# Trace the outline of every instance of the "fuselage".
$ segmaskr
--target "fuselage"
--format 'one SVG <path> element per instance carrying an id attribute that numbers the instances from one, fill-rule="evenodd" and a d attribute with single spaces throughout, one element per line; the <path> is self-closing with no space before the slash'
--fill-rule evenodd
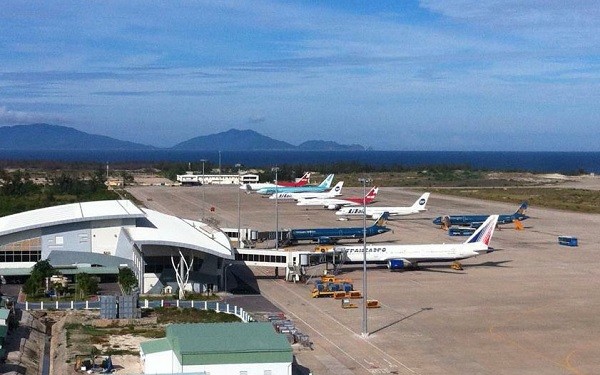
<path id="1" fill-rule="evenodd" d="M 441 225 L 445 223 L 449 225 L 458 225 L 460 226 L 471 225 L 475 223 L 483 223 L 488 217 L 488 215 L 450 215 L 448 216 L 441 216 L 434 219 L 433 223 L 437 225 Z M 528 216 L 520 213 L 517 213 L 509 215 L 499 215 L 498 224 L 507 224 L 512 223 L 516 220 L 522 221 L 528 218 Z"/>
<path id="2" fill-rule="evenodd" d="M 421 212 L 426 210 L 420 210 L 409 207 L 366 207 L 366 217 L 376 217 L 380 215 L 384 212 L 389 212 L 389 216 L 397 216 L 413 214 Z M 336 215 L 341 216 L 362 216 L 364 211 L 363 207 L 351 207 L 343 208 L 336 212 Z"/>
<path id="3" fill-rule="evenodd" d="M 338 208 L 344 206 L 353 206 L 362 205 L 363 203 L 370 204 L 373 200 L 372 198 L 368 198 L 363 202 L 363 197 L 352 197 L 343 199 L 339 198 L 324 198 L 302 199 L 298 200 L 297 205 L 302 206 L 321 206 L 326 207 L 332 209 Z M 383 211 L 376 215 L 379 216 Z"/>
<path id="4" fill-rule="evenodd" d="M 366 258 L 369 263 L 383 263 L 393 259 L 402 259 L 414 264 L 421 262 L 445 262 L 465 259 L 479 255 L 481 253 L 490 251 L 486 245 L 481 243 L 438 244 L 424 245 L 400 245 L 388 243 L 367 244 Z M 363 262 L 364 247 L 360 245 L 354 246 L 336 246 L 334 250 L 346 252 L 346 262 Z"/>
<path id="5" fill-rule="evenodd" d="M 282 187 L 278 186 L 278 187 L 272 186 L 274 187 L 266 187 L 255 191 L 260 194 L 267 194 L 286 193 L 290 193 L 313 192 L 323 192 L 325 191 L 330 187 L 326 186 L 311 186 L 305 185 L 307 186 L 293 187 Z"/>
<path id="6" fill-rule="evenodd" d="M 320 242 L 324 242 L 325 238 L 331 242 L 334 242 L 340 239 L 358 239 L 363 238 L 363 232 L 365 228 L 361 227 L 350 227 L 348 228 L 328 228 L 306 229 L 292 229 L 290 232 L 290 238 L 292 241 L 307 240 Z M 366 228 L 366 237 L 369 237 L 388 232 L 390 229 L 384 226 L 375 225 Z"/>

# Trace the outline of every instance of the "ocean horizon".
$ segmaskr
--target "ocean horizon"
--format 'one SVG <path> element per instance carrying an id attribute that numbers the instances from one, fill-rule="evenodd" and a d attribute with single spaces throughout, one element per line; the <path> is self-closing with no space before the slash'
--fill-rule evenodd
<path id="1" fill-rule="evenodd" d="M 323 164 L 350 162 L 377 167 L 387 167 L 396 165 L 410 168 L 421 167 L 429 167 L 438 165 L 468 167 L 472 169 L 510 171 L 528 171 L 540 173 L 555 173 L 572 174 L 581 172 L 590 173 L 600 173 L 600 152 L 523 152 L 493 151 L 220 151 L 177 151 L 160 149 L 162 150 L 84 150 L 62 151 L 52 150 L 18 151 L 0 150 L 0 160 L 9 161 L 45 161 L 97 163 L 101 164 L 127 162 L 180 162 L 191 163 L 197 171 L 202 159 L 208 160 L 212 165 L 233 165 L 240 164 L 246 167 L 266 167 L 278 165 Z"/>

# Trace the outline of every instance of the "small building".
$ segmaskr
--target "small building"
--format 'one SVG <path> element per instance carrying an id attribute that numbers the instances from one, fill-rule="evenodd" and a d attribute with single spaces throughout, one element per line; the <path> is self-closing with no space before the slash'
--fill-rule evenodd
<path id="1" fill-rule="evenodd" d="M 195 324 L 172 324 L 166 327 L 166 337 L 141 343 L 140 348 L 141 361 L 145 374 L 200 373 L 215 375 L 230 375 L 234 374 L 257 375 L 291 375 L 293 356 L 291 346 L 285 336 L 276 332 L 272 323 L 217 323 Z"/>
<path id="2" fill-rule="evenodd" d="M 205 185 L 207 184 L 218 185 L 247 184 L 258 183 L 259 179 L 259 176 L 254 174 L 200 174 L 198 172 L 188 171 L 182 175 L 177 175 L 176 179 L 183 185 Z"/>
<path id="3" fill-rule="evenodd" d="M 177 174 L 177 181 L 184 185 L 238 185 L 253 184 L 258 182 L 259 176 L 254 174 L 199 174 L 196 172 L 189 171 L 184 174 Z"/>

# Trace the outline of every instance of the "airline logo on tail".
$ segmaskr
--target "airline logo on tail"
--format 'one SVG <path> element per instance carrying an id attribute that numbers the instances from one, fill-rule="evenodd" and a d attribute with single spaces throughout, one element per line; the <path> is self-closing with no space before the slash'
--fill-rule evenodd
<path id="1" fill-rule="evenodd" d="M 367 200 L 371 200 L 375 199 L 376 196 L 378 192 L 378 187 L 374 186 L 367 194 L 365 197 Z"/>
<path id="2" fill-rule="evenodd" d="M 499 215 L 492 215 L 488 217 L 488 218 L 466 242 L 467 243 L 476 243 L 480 242 L 486 244 L 484 245 L 489 246 L 489 243 L 493 235 L 498 219 Z"/>
<path id="3" fill-rule="evenodd" d="M 334 174 L 331 174 L 326 177 L 326 178 L 319 186 L 319 187 L 323 187 L 328 188 L 330 187 L 334 177 Z"/>
<path id="4" fill-rule="evenodd" d="M 415 209 L 419 211 L 424 211 L 426 210 L 425 207 L 427 203 L 430 193 L 428 192 L 426 192 L 415 202 L 411 208 Z"/>
<path id="5" fill-rule="evenodd" d="M 337 194 L 334 195 L 339 195 L 339 192 L 340 194 L 342 189 L 343 183 L 343 181 L 341 181 L 333 187 L 333 192 Z"/>
<path id="6" fill-rule="evenodd" d="M 306 172 L 296 183 L 296 186 L 301 186 L 306 185 L 309 181 L 311 173 L 310 172 Z"/>
<path id="7" fill-rule="evenodd" d="M 385 224 L 389 216 L 389 212 L 385 211 L 387 212 L 383 212 L 380 216 L 375 222 L 374 226 L 376 226 L 380 227 L 385 226 Z"/>

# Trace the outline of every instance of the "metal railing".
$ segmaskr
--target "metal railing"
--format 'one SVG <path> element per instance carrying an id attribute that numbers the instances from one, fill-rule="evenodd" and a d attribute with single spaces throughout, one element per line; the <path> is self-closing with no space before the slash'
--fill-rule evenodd
<path id="1" fill-rule="evenodd" d="M 253 321 L 252 317 L 242 308 L 226 303 L 215 301 L 174 300 L 157 300 L 139 299 L 139 308 L 175 307 L 184 308 L 194 308 L 202 310 L 211 310 L 235 315 L 245 322 Z M 76 301 L 32 302 L 26 301 L 24 302 L 17 302 L 15 306 L 26 311 L 33 310 L 100 310 L 100 301 Z"/>

